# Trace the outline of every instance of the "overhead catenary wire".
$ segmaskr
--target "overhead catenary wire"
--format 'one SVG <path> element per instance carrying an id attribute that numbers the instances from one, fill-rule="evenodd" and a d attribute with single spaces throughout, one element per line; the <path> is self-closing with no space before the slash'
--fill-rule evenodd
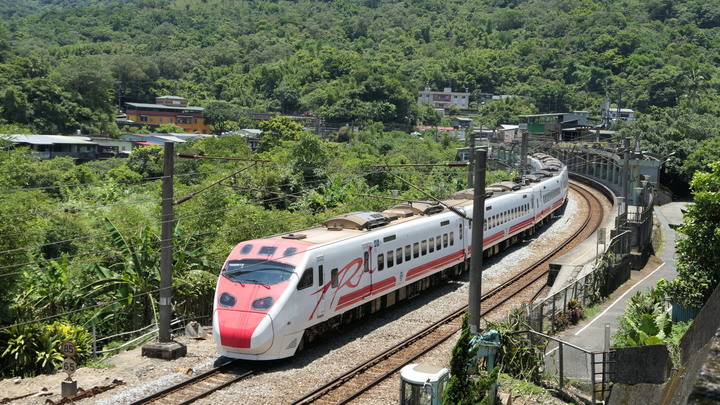
<path id="1" fill-rule="evenodd" d="M 15 217 L 35 215 L 44 215 L 56 213 L 76 213 L 85 210 L 109 208 L 109 207 L 135 205 L 150 203 L 158 203 L 162 202 L 162 199 L 153 199 L 151 200 L 143 200 L 136 202 L 121 203 L 100 205 L 88 207 L 68 208 L 60 210 L 36 212 L 16 214 L 9 214 L 4 216 L 0 215 L 0 217 Z M 13 234 L 4 234 L 4 236 L 10 236 L 19 234 L 36 233 L 46 232 L 48 230 L 40 230 L 36 231 L 26 231 Z M 295 185 L 292 183 L 287 183 L 283 184 L 274 185 L 266 187 L 269 189 L 272 188 L 290 186 Z M 313 183 L 323 182 L 323 179 L 304 182 L 300 184 L 306 186 Z M 221 194 L 223 192 L 217 191 L 219 192 L 203 194 L 204 197 Z M 254 189 L 254 191 L 272 193 L 277 194 L 277 192 L 271 192 L 261 189 Z M 296 197 L 298 195 L 285 194 L 289 196 Z M 62 241 L 55 241 L 58 243 L 67 242 L 67 240 Z M 122 223 L 122 221 L 114 223 Z M 147 224 L 150 225 L 157 225 L 155 224 Z M 262 203 L 266 202 L 264 199 Z"/>
<path id="2" fill-rule="evenodd" d="M 25 266 L 29 265 L 46 263 L 51 260 L 60 260 L 64 258 L 73 258 L 115 251 L 115 249 L 104 250 L 89 252 L 77 255 L 63 256 L 28 262 L 14 264 L 12 265 L 0 266 L 0 270 Z M 91 238 L 108 236 L 117 231 L 112 231 L 104 233 L 65 240 L 59 241 L 22 248 L 13 249 L 4 251 L 0 251 L 0 253 L 10 253 L 34 249 L 57 244 L 77 241 Z M 251 205 L 257 205 L 262 204 L 279 199 L 280 197 L 273 197 L 254 204 L 252 203 L 223 208 L 198 214 L 194 214 L 183 217 L 177 218 L 176 221 L 180 221 L 186 219 L 210 215 L 219 212 L 226 211 Z M 146 224 L 128 228 L 118 229 L 117 232 L 141 229 L 162 224 L 162 222 L 157 223 Z M 0 274 L 0 278 L 13 275 L 23 274 L 25 272 L 8 273 Z M 197 235 L 205 235 L 215 233 L 213 232 L 207 232 Z M 267 223 L 271 223 L 275 221 L 267 221 Z M 180 238 L 172 238 L 176 240 Z"/>

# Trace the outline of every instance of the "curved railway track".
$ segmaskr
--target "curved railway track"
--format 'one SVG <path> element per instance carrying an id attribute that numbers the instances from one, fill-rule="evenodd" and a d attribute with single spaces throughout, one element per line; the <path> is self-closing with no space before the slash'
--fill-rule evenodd
<path id="1" fill-rule="evenodd" d="M 464 305 L 433 324 L 389 349 L 381 353 L 293 402 L 292 405 L 309 404 L 346 404 L 358 398 L 373 387 L 400 370 L 403 366 L 412 362 L 448 339 L 460 330 L 463 316 L 468 308 Z M 548 266 L 551 261 L 563 255 L 578 243 L 591 235 L 602 223 L 602 205 L 589 187 L 576 183 L 571 183 L 571 187 L 586 202 L 588 214 L 579 228 L 568 238 L 557 247 L 514 276 L 482 295 L 481 316 L 485 316 L 525 290 L 540 282 L 548 273 Z"/>
<path id="2" fill-rule="evenodd" d="M 466 305 L 457 309 L 440 320 L 394 346 L 291 403 L 294 404 L 345 404 L 356 399 L 365 392 L 400 370 L 404 365 L 408 364 L 450 338 L 460 329 L 462 318 L 467 309 Z M 602 220 L 602 206 L 587 186 L 571 182 L 571 189 L 575 190 L 586 203 L 590 214 L 576 232 L 556 248 L 519 273 L 482 295 L 482 317 L 490 313 L 527 288 L 539 283 L 547 275 L 549 262 L 574 247 L 573 240 L 582 240 L 590 236 L 600 224 Z M 262 369 L 267 368 L 268 364 L 251 364 L 238 360 L 234 360 L 132 403 L 132 405 L 151 404 L 190 404 L 215 392 L 256 374 Z"/>

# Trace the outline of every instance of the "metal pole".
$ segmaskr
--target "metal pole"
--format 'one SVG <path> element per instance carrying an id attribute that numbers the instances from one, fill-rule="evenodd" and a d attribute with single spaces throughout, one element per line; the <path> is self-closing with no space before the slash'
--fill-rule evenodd
<path id="1" fill-rule="evenodd" d="M 604 350 L 609 352 L 610 348 L 610 343 L 611 333 L 610 323 L 605 323 L 604 326 Z"/>
<path id="2" fill-rule="evenodd" d="M 625 203 L 624 208 L 624 214 L 628 215 L 629 193 L 630 171 L 629 165 L 630 157 L 630 138 L 624 138 L 623 141 L 624 156 L 623 163 L 622 188 L 622 195 L 624 198 Z"/>
<path id="3" fill-rule="evenodd" d="M 529 141 L 528 131 L 524 129 L 521 133 L 521 145 L 520 156 L 519 167 L 521 175 L 527 174 L 526 167 L 527 169 L 527 160 Z"/>
<path id="4" fill-rule="evenodd" d="M 173 248 L 172 239 L 173 217 L 173 181 L 174 143 L 167 141 L 164 145 L 164 169 L 162 199 L 161 258 L 161 275 L 159 297 L 159 339 L 160 343 L 171 343 L 171 313 L 172 291 L 172 254 Z"/>
<path id="5" fill-rule="evenodd" d="M 562 391 L 564 384 L 564 364 L 563 343 L 559 341 L 559 386 Z"/>
<path id="6" fill-rule="evenodd" d="M 469 322 L 470 332 L 476 335 L 480 329 L 481 290 L 483 243 L 484 234 L 483 230 L 484 224 L 485 200 L 485 182 L 486 160 L 487 151 L 480 150 L 475 153 L 476 168 L 475 166 L 473 215 L 472 226 L 470 280 L 469 303 L 468 309 L 470 316 Z"/>
<path id="7" fill-rule="evenodd" d="M 473 178 L 475 155 L 475 135 L 473 131 L 471 131 L 470 138 L 469 146 L 468 161 L 468 180 L 467 187 L 469 188 L 474 185 Z"/>

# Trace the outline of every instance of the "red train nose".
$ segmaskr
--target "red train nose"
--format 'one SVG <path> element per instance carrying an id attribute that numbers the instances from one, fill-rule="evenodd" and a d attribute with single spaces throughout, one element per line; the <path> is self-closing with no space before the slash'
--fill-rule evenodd
<path id="1" fill-rule="evenodd" d="M 223 346 L 246 349 L 261 350 L 266 349 L 271 346 L 273 338 L 272 325 L 271 319 L 269 315 L 263 313 L 239 311 L 227 310 L 218 310 L 217 317 L 219 333 L 221 340 L 220 344 Z"/>

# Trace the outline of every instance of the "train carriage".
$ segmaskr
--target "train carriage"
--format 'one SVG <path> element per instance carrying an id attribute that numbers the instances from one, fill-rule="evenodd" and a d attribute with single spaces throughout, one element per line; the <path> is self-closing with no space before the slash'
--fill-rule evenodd
<path id="1" fill-rule="evenodd" d="M 223 267 L 217 285 L 213 315 L 213 332 L 221 355 L 235 358 L 267 360 L 291 357 L 305 343 L 326 332 L 419 293 L 431 285 L 465 270 L 471 255 L 471 222 L 444 207 L 451 206 L 473 218 L 472 190 L 464 190 L 442 204 L 424 203 L 399 204 L 383 212 L 358 212 L 336 216 L 318 227 L 242 242 L 233 249 Z M 537 182 L 527 184 L 499 183 L 489 188 L 494 194 L 485 202 L 483 247 L 486 254 L 492 254 L 532 232 L 563 204 L 567 195 L 568 181 L 566 168 L 547 156 L 531 158 L 532 167 L 549 169 Z"/>

